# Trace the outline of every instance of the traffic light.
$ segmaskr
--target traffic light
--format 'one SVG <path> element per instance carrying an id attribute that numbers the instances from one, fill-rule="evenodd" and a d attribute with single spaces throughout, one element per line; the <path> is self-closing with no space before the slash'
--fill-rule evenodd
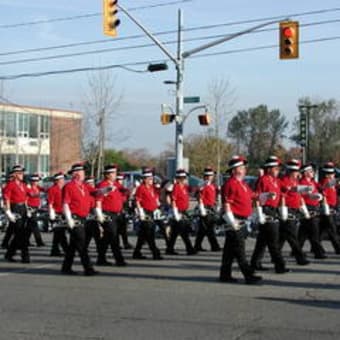
<path id="1" fill-rule="evenodd" d="M 117 36 L 117 32 L 116 28 L 120 25 L 120 21 L 117 17 L 118 9 L 118 0 L 103 0 L 103 26 L 104 34 L 112 37 L 116 37 Z"/>
<path id="2" fill-rule="evenodd" d="M 284 22 L 280 22 L 279 35 L 280 33 L 280 59 L 294 59 L 299 58 L 299 22 L 295 21 L 286 21 Z"/>
<path id="3" fill-rule="evenodd" d="M 204 113 L 206 114 L 198 115 L 199 123 L 201 125 L 210 125 L 211 121 L 211 117 L 210 117 L 209 113 Z"/>
<path id="4" fill-rule="evenodd" d="M 307 117 L 305 113 L 301 113 L 300 116 L 300 142 L 301 146 L 306 146 L 307 138 Z"/>
<path id="5" fill-rule="evenodd" d="M 164 113 L 162 114 L 161 115 L 161 121 L 162 125 L 166 125 L 171 123 L 175 118 L 175 114 L 172 114 Z"/>

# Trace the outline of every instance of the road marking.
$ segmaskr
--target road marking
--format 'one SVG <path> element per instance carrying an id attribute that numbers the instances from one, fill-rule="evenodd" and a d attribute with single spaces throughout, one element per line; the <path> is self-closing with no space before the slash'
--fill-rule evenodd
<path id="1" fill-rule="evenodd" d="M 29 271 L 33 269 L 40 269 L 49 268 L 55 266 L 52 264 L 45 264 L 43 265 L 31 267 L 28 267 L 24 269 L 20 269 L 6 272 L 2 273 L 0 273 L 0 277 L 6 277 L 12 274 L 18 274 L 23 273 Z"/>

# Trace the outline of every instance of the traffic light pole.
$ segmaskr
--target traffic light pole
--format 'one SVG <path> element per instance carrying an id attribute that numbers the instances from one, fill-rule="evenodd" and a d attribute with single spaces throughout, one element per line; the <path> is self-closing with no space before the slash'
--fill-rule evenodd
<path id="1" fill-rule="evenodd" d="M 178 10 L 178 38 L 177 57 L 174 57 L 171 52 L 168 51 L 164 44 L 160 41 L 122 6 L 118 4 L 118 8 L 128 16 L 137 26 L 141 28 L 148 37 L 166 54 L 175 65 L 177 74 L 176 81 L 176 134 L 175 139 L 176 161 L 176 168 L 183 168 L 183 158 L 184 142 L 183 138 L 184 118 L 183 112 L 184 104 L 184 63 L 185 59 L 197 53 L 220 44 L 256 30 L 260 28 L 280 22 L 279 20 L 271 21 L 267 22 L 233 34 L 227 35 L 224 37 L 190 50 L 186 52 L 182 52 L 183 48 L 183 39 L 182 35 L 183 29 L 183 18 L 181 9 Z"/>

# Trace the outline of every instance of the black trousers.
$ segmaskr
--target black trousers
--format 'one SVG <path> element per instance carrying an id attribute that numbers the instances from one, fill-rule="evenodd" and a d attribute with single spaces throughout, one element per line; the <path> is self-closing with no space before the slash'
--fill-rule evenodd
<path id="1" fill-rule="evenodd" d="M 232 277 L 232 265 L 235 258 L 238 263 L 240 269 L 245 278 L 249 277 L 253 274 L 253 270 L 247 261 L 246 257 L 245 246 L 245 228 L 241 228 L 239 231 L 229 230 L 226 231 L 225 242 L 223 250 L 222 261 L 220 272 L 220 279 L 228 279 Z"/>
<path id="2" fill-rule="evenodd" d="M 195 252 L 189 236 L 191 230 L 191 226 L 190 221 L 185 219 L 181 219 L 180 221 L 176 221 L 174 220 L 171 227 L 172 227 L 170 235 L 170 239 L 169 239 L 167 251 L 174 251 L 175 244 L 178 236 L 181 236 L 186 248 L 186 253 L 191 254 Z"/>
<path id="3" fill-rule="evenodd" d="M 285 242 L 286 241 L 288 242 L 292 250 L 292 253 L 296 260 L 298 264 L 305 261 L 306 259 L 298 241 L 298 228 L 297 221 L 295 220 L 288 220 L 286 221 L 281 221 L 280 224 L 280 231 L 279 248 L 282 249 Z"/>
<path id="4" fill-rule="evenodd" d="M 53 231 L 53 237 L 52 242 L 51 255 L 60 255 L 61 253 L 59 246 L 63 249 L 64 253 L 66 254 L 68 247 L 68 241 L 66 235 L 66 227 L 56 226 L 54 226 Z"/>
<path id="5" fill-rule="evenodd" d="M 32 216 L 33 217 L 28 218 L 27 222 L 30 233 L 29 238 L 30 239 L 33 232 L 33 235 L 37 246 L 42 245 L 43 245 L 43 242 L 40 230 L 38 225 L 37 218 L 34 213 Z"/>
<path id="6" fill-rule="evenodd" d="M 309 219 L 302 219 L 301 222 L 298 233 L 298 241 L 301 248 L 302 249 L 303 249 L 305 241 L 308 239 L 311 245 L 311 250 L 315 256 L 315 257 L 319 257 L 325 255 L 325 251 L 322 246 L 320 240 L 320 230 L 319 226 L 320 224 L 320 220 L 318 216 L 315 216 Z"/>
<path id="7" fill-rule="evenodd" d="M 14 235 L 14 230 L 15 224 L 10 222 L 9 222 L 8 226 L 5 232 L 4 238 L 3 238 L 1 246 L 5 249 L 8 248 L 9 243 L 11 239 Z"/>
<path id="8" fill-rule="evenodd" d="M 331 215 L 325 216 L 327 215 L 321 215 L 320 222 L 321 228 L 321 232 L 324 231 L 328 237 L 331 242 L 334 249 L 337 254 L 340 254 L 340 244 L 337 232 L 336 230 L 335 215 Z"/>
<path id="9" fill-rule="evenodd" d="M 120 263 L 125 262 L 119 246 L 118 239 L 118 234 L 117 215 L 113 214 L 109 214 L 110 216 L 110 221 L 106 221 L 102 224 L 103 230 L 104 228 L 104 233 L 103 237 L 99 240 L 98 245 L 99 245 L 98 250 L 98 263 L 106 262 L 106 253 L 109 245 L 111 249 L 116 262 L 116 263 Z"/>
<path id="10" fill-rule="evenodd" d="M 208 216 L 201 216 L 200 219 L 194 247 L 196 250 L 200 250 L 202 247 L 202 243 L 205 236 L 207 236 L 212 251 L 216 251 L 220 250 L 220 246 L 218 243 L 215 233 L 215 220 L 214 215 L 210 214 L 206 215 Z"/>
<path id="11" fill-rule="evenodd" d="M 9 259 L 13 257 L 18 249 L 21 251 L 21 257 L 23 261 L 29 260 L 29 253 L 28 244 L 30 232 L 27 224 L 26 209 L 25 205 L 15 206 L 11 207 L 12 212 L 17 214 L 21 217 L 14 223 L 11 222 L 13 230 L 13 238 L 10 239 L 5 257 Z"/>
<path id="12" fill-rule="evenodd" d="M 119 236 L 121 237 L 123 244 L 125 247 L 129 246 L 127 231 L 127 219 L 125 215 L 123 214 L 119 214 L 117 218 L 118 232 L 118 243 L 120 243 Z"/>
<path id="13" fill-rule="evenodd" d="M 285 268 L 285 262 L 281 253 L 279 245 L 279 230 L 280 226 L 279 221 L 272 221 L 259 226 L 259 233 L 258 233 L 254 250 L 251 260 L 251 265 L 254 267 L 261 266 L 261 262 L 264 255 L 265 249 L 267 246 L 269 251 L 271 258 L 276 270 L 281 270 Z"/>
<path id="14" fill-rule="evenodd" d="M 86 271 L 92 268 L 92 266 L 87 250 L 86 246 L 85 231 L 84 226 L 78 226 L 70 230 L 70 242 L 66 252 L 62 267 L 62 271 L 71 271 L 73 263 L 76 251 L 77 251 L 80 257 L 83 266 L 85 271 Z"/>
<path id="15" fill-rule="evenodd" d="M 148 220 L 144 221 L 141 221 L 139 230 L 138 232 L 138 236 L 134 252 L 135 255 L 140 255 L 144 243 L 147 243 L 152 253 L 154 258 L 158 258 L 160 255 L 160 251 L 157 246 L 156 244 L 155 237 L 155 228 L 153 220 Z"/>
<path id="16" fill-rule="evenodd" d="M 92 239 L 94 239 L 96 246 L 97 253 L 99 253 L 100 241 L 101 237 L 104 237 L 100 233 L 98 222 L 94 220 L 87 220 L 85 224 L 85 225 L 86 247 L 88 248 L 90 243 Z"/>

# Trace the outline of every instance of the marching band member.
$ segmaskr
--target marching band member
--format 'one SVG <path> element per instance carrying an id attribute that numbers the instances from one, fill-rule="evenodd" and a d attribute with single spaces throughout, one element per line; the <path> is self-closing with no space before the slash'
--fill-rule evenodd
<path id="1" fill-rule="evenodd" d="M 323 259 L 327 258 L 325 251 L 321 245 L 320 240 L 320 227 L 319 229 L 320 221 L 320 201 L 322 200 L 322 196 L 318 190 L 318 185 L 314 178 L 315 174 L 313 164 L 309 163 L 304 165 L 301 169 L 302 177 L 298 184 L 303 185 L 309 186 L 313 189 L 308 193 L 301 194 L 305 202 L 305 203 L 310 215 L 310 218 L 302 218 L 298 234 L 298 239 L 301 249 L 303 249 L 303 246 L 306 239 L 310 241 L 312 251 L 316 259 Z"/>
<path id="2" fill-rule="evenodd" d="M 276 273 L 284 273 L 290 270 L 286 269 L 284 258 L 283 259 L 279 245 L 279 226 L 278 209 L 281 199 L 280 182 L 278 178 L 281 162 L 276 156 L 270 156 L 266 161 L 263 167 L 265 173 L 258 179 L 256 189 L 259 196 L 260 206 L 258 207 L 259 232 L 257 236 L 255 248 L 251 260 L 252 267 L 256 270 L 266 270 L 260 263 L 267 245 L 273 264 L 274 263 Z M 261 213 L 264 214 L 262 218 Z"/>
<path id="3" fill-rule="evenodd" d="M 333 247 L 336 254 L 340 254 L 340 244 L 336 229 L 335 216 L 335 212 L 338 202 L 337 193 L 336 188 L 337 188 L 335 176 L 335 166 L 333 162 L 328 162 L 321 168 L 324 178 L 320 182 L 320 189 L 323 196 L 323 207 L 321 217 L 321 226 L 326 232 L 331 242 Z"/>
<path id="4" fill-rule="evenodd" d="M 192 255 L 197 253 L 194 248 L 189 237 L 189 234 L 191 230 L 191 224 L 190 220 L 187 215 L 187 211 L 189 208 L 189 187 L 187 183 L 187 172 L 183 169 L 178 169 L 176 172 L 176 181 L 173 188 L 171 195 L 174 218 L 170 235 L 170 238 L 168 242 L 168 246 L 166 250 L 166 254 L 173 255 L 177 255 L 177 253 L 174 249 L 175 243 L 177 239 L 178 235 L 180 235 L 185 245 L 187 255 Z"/>
<path id="5" fill-rule="evenodd" d="M 218 243 L 215 233 L 215 223 L 216 219 L 215 216 L 216 212 L 215 212 L 217 193 L 217 189 L 214 183 L 214 178 L 215 174 L 213 169 L 210 166 L 204 169 L 203 177 L 204 179 L 204 184 L 200 189 L 198 195 L 198 201 L 200 217 L 200 221 L 195 243 L 194 247 L 196 251 L 205 251 L 202 247 L 202 242 L 205 236 L 207 236 L 212 251 L 220 251 L 221 249 Z"/>
<path id="6" fill-rule="evenodd" d="M 254 270 L 247 262 L 245 250 L 245 230 L 244 223 L 252 213 L 252 201 L 254 194 L 244 180 L 246 173 L 247 160 L 240 156 L 235 156 L 228 162 L 229 168 L 227 171 L 231 173 L 231 177 L 224 182 L 222 189 L 222 195 L 223 209 L 224 213 L 223 217 L 227 224 L 226 233 L 219 278 L 221 282 L 235 283 L 238 280 L 232 276 L 232 264 L 235 257 L 238 262 L 241 271 L 245 278 L 246 284 L 254 284 L 261 281 L 262 277 L 254 275 Z"/>

